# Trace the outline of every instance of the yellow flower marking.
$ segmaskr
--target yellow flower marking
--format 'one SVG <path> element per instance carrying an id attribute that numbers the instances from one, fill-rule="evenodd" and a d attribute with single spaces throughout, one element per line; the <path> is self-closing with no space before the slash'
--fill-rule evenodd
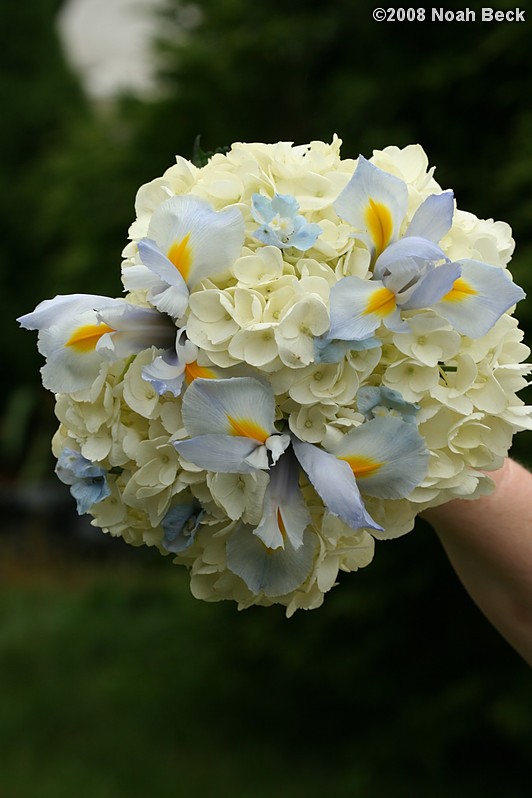
<path id="1" fill-rule="evenodd" d="M 244 418 L 236 419 L 229 415 L 227 416 L 231 429 L 231 434 L 238 436 L 248 437 L 258 441 L 261 443 L 265 443 L 270 434 L 254 421 Z"/>
<path id="2" fill-rule="evenodd" d="M 86 353 L 94 351 L 98 341 L 104 334 L 116 331 L 104 323 L 100 324 L 85 325 L 76 329 L 64 345 L 70 347 L 81 353 Z"/>
<path id="3" fill-rule="evenodd" d="M 180 241 L 175 241 L 170 247 L 167 253 L 168 258 L 178 270 L 181 274 L 184 280 L 187 281 L 190 274 L 193 259 L 191 248 L 189 243 L 190 233 L 189 233 Z"/>
<path id="4" fill-rule="evenodd" d="M 354 473 L 355 477 L 362 478 L 374 475 L 384 464 L 384 463 L 365 456 L 355 455 L 346 455 L 344 456 L 339 456 L 338 459 L 343 460 L 348 463 Z"/>
<path id="5" fill-rule="evenodd" d="M 392 236 L 393 228 L 393 220 L 392 215 L 388 207 L 381 203 L 377 202 L 370 198 L 364 215 L 365 221 L 376 248 L 376 256 L 380 255 L 389 243 Z"/>
<path id="6" fill-rule="evenodd" d="M 395 294 L 386 287 L 382 287 L 375 290 L 370 296 L 363 314 L 368 315 L 374 313 L 381 318 L 383 318 L 393 312 L 396 306 Z"/>
<path id="7" fill-rule="evenodd" d="M 195 378 L 215 379 L 217 375 L 211 369 L 204 367 L 198 365 L 197 361 L 194 361 L 185 365 L 185 380 L 189 385 Z"/>
<path id="8" fill-rule="evenodd" d="M 281 515 L 280 508 L 278 508 L 277 511 L 277 519 L 279 530 L 283 538 L 284 541 L 286 537 L 286 529 Z"/>
<path id="9" fill-rule="evenodd" d="M 478 293 L 465 279 L 461 277 L 454 281 L 453 287 L 450 292 L 449 292 L 444 296 L 442 301 L 457 302 L 462 302 L 467 300 L 469 296 L 474 296 Z"/>

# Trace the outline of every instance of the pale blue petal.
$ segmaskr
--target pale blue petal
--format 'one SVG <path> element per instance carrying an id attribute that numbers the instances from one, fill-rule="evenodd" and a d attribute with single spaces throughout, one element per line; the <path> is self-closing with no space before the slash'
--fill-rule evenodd
<path id="1" fill-rule="evenodd" d="M 415 417 L 420 408 L 419 405 L 405 401 L 400 392 L 389 388 L 385 386 L 363 386 L 357 393 L 356 398 L 358 411 L 364 415 L 369 419 L 374 417 L 373 410 L 378 407 L 399 412 L 405 421 L 415 422 Z"/>
<path id="2" fill-rule="evenodd" d="M 253 378 L 243 377 L 215 380 L 198 378 L 193 381 L 184 394 L 182 411 L 185 428 L 190 436 L 203 435 L 208 433 L 229 435 L 235 433 L 235 429 L 230 420 L 250 422 L 264 431 L 264 439 L 274 433 L 275 403 L 274 395 L 270 387 Z"/>
<path id="3" fill-rule="evenodd" d="M 238 208 L 232 207 L 217 211 L 209 203 L 197 196 L 188 194 L 173 196 L 159 205 L 150 220 L 147 239 L 152 241 L 165 258 L 173 246 L 187 239 L 188 243 L 186 248 L 192 260 L 186 274 L 186 282 L 191 289 L 202 279 L 222 272 L 229 268 L 240 255 L 245 236 L 245 227 L 242 215 Z M 177 285 L 176 280 L 185 278 L 167 257 L 166 259 L 170 266 L 159 258 L 153 258 L 151 268 L 172 285 Z"/>
<path id="4" fill-rule="evenodd" d="M 293 235 L 290 237 L 288 245 L 301 251 L 305 251 L 313 246 L 320 235 L 323 231 L 321 226 L 315 223 L 308 223 L 301 215 L 295 219 L 295 227 Z"/>
<path id="5" fill-rule="evenodd" d="M 275 215 L 278 214 L 282 217 L 290 217 L 295 218 L 299 209 L 299 204 L 294 196 L 290 195 L 275 194 L 271 202 L 272 209 Z"/>
<path id="6" fill-rule="evenodd" d="M 349 462 L 349 458 L 375 464 L 375 470 L 364 473 L 362 470 L 356 474 L 356 480 L 362 492 L 372 496 L 390 499 L 404 498 L 422 481 L 426 473 L 428 461 L 428 452 L 423 439 L 414 425 L 390 416 L 384 416 L 368 421 L 346 434 L 339 445 L 334 448 L 334 455 Z"/>
<path id="7" fill-rule="evenodd" d="M 265 244 L 283 249 L 293 247 L 302 251 L 309 249 L 315 242 L 323 230 L 319 225 L 307 222 L 304 216 L 296 214 L 300 206 L 295 198 L 289 195 L 282 195 L 276 194 L 272 200 L 256 193 L 252 198 L 252 216 L 261 226 L 252 234 L 260 241 Z"/>
<path id="8" fill-rule="evenodd" d="M 197 530 L 199 526 L 204 513 L 197 499 L 193 501 L 176 505 L 169 510 L 160 524 L 165 532 L 162 544 L 167 551 L 178 554 L 186 550 L 194 542 Z"/>
<path id="9" fill-rule="evenodd" d="M 93 505 L 101 501 L 110 495 L 110 489 L 107 483 L 107 473 L 105 469 L 92 463 L 76 451 L 66 447 L 60 454 L 55 469 L 55 473 L 62 482 L 70 486 L 70 493 L 76 501 L 78 515 L 86 514 Z"/>
<path id="10" fill-rule="evenodd" d="M 406 258 L 414 258 L 421 262 L 427 261 L 431 263 L 436 263 L 442 260 L 449 260 L 437 244 L 423 238 L 411 236 L 403 238 L 387 247 L 379 257 L 376 262 L 374 270 L 374 277 L 378 279 L 383 279 L 391 265 Z"/>
<path id="11" fill-rule="evenodd" d="M 263 514 L 260 523 L 253 532 L 268 548 L 275 549 L 284 546 L 287 539 L 295 550 L 299 549 L 302 545 L 304 532 L 311 522 L 310 515 L 299 486 L 300 466 L 290 449 L 270 471 L 270 481 L 265 493 Z M 280 528 L 279 516 L 285 529 Z"/>
<path id="12" fill-rule="evenodd" d="M 166 283 L 169 285 L 180 288 L 181 292 L 188 296 L 189 292 L 188 286 L 180 272 L 176 267 L 163 253 L 155 241 L 146 238 L 138 241 L 138 246 L 139 254 L 143 264 Z"/>
<path id="13" fill-rule="evenodd" d="M 436 312 L 452 324 L 459 333 L 474 338 L 479 338 L 487 333 L 503 313 L 525 297 L 524 291 L 510 279 L 508 275 L 500 268 L 472 260 L 463 260 L 458 262 L 461 267 L 461 278 L 474 293 L 452 291 L 433 307 Z"/>
<path id="14" fill-rule="evenodd" d="M 256 441 L 250 438 L 218 434 L 207 434 L 197 436 L 190 440 L 178 441 L 173 442 L 174 447 L 184 459 L 205 470 L 224 473 L 254 473 L 258 468 L 245 460 L 259 448 L 266 450 L 258 445 Z"/>
<path id="15" fill-rule="evenodd" d="M 171 319 L 154 309 L 141 307 L 122 301 L 121 305 L 117 305 L 98 310 L 97 315 L 98 320 L 108 325 L 113 331 L 102 336 L 95 347 L 98 352 L 105 352 L 110 359 L 124 358 L 142 351 L 153 346 L 162 349 L 171 348 L 174 344 L 176 332 L 175 326 Z"/>
<path id="16" fill-rule="evenodd" d="M 180 361 L 175 351 L 169 351 L 155 358 L 153 362 L 142 369 L 142 378 L 151 384 L 160 396 L 170 392 L 174 397 L 180 396 L 184 380 L 185 368 L 185 363 Z"/>
<path id="17" fill-rule="evenodd" d="M 276 232 L 266 225 L 264 225 L 253 232 L 253 236 L 263 243 L 268 246 L 273 246 L 282 249 L 288 246 L 279 236 Z"/>
<path id="18" fill-rule="evenodd" d="M 252 201 L 251 210 L 253 219 L 260 224 L 268 224 L 273 219 L 277 212 L 274 210 L 272 200 L 263 195 L 257 193 L 252 195 Z"/>
<path id="19" fill-rule="evenodd" d="M 335 456 L 311 444 L 300 441 L 293 437 L 293 446 L 296 456 L 314 488 L 320 496 L 330 513 L 341 518 L 353 529 L 368 528 L 378 530 L 383 530 L 371 517 L 365 508 L 352 471 L 348 464 L 338 460 Z"/>
<path id="20" fill-rule="evenodd" d="M 321 337 L 316 337 L 314 340 L 314 363 L 337 363 L 343 360 L 349 351 L 363 351 L 381 346 L 382 342 L 377 337 L 371 337 L 361 340 L 356 339 L 352 340 L 331 340 Z"/>
<path id="21" fill-rule="evenodd" d="M 304 532 L 303 543 L 296 551 L 287 539 L 284 548 L 273 550 L 266 547 L 249 526 L 239 525 L 227 542 L 227 566 L 231 572 L 240 577 L 255 596 L 263 594 L 271 598 L 286 595 L 299 587 L 309 575 L 313 564 L 317 543 L 316 536 L 308 531 Z"/>
<path id="22" fill-rule="evenodd" d="M 101 476 L 79 481 L 74 483 L 70 487 L 70 493 L 76 501 L 77 514 L 82 515 L 88 513 L 91 507 L 109 496 L 110 492 L 105 476 Z"/>
<path id="23" fill-rule="evenodd" d="M 416 286 L 406 301 L 401 303 L 401 307 L 405 309 L 430 308 L 451 290 L 455 281 L 461 275 L 461 266 L 457 263 L 444 263 L 429 270 Z"/>
<path id="24" fill-rule="evenodd" d="M 396 239 L 402 222 L 406 214 L 408 203 L 408 190 L 404 181 L 378 168 L 366 160 L 363 156 L 359 156 L 357 167 L 352 177 L 333 205 L 339 217 L 350 223 L 362 235 L 358 236 L 367 242 L 371 249 L 381 250 Z M 389 212 L 391 219 L 391 236 L 380 247 L 371 234 L 367 220 L 367 213 L 370 201 L 384 206 Z"/>
<path id="25" fill-rule="evenodd" d="M 437 243 L 441 240 L 451 228 L 454 211 L 454 196 L 452 191 L 446 191 L 440 194 L 433 194 L 426 198 L 416 211 L 405 235 L 409 237 L 412 236 L 418 236 Z"/>
<path id="26" fill-rule="evenodd" d="M 331 323 L 327 338 L 331 340 L 338 339 L 343 340 L 364 339 L 369 338 L 380 325 L 384 317 L 382 313 L 376 312 L 368 312 L 368 308 L 377 291 L 385 287 L 381 281 L 365 280 L 355 276 L 349 276 L 342 279 L 332 287 L 330 294 L 330 311 Z"/>
<path id="27" fill-rule="evenodd" d="M 96 311 L 109 306 L 123 305 L 125 301 L 98 295 L 80 294 L 72 294 L 70 295 L 58 295 L 52 299 L 41 301 L 32 312 L 24 315 L 16 319 L 20 326 L 29 330 L 39 330 L 55 325 L 62 316 L 75 317 L 86 311 L 92 310 Z"/>

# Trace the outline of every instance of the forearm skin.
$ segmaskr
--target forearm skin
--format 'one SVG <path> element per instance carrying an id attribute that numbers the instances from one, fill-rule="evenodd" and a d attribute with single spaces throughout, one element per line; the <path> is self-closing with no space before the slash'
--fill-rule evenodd
<path id="1" fill-rule="evenodd" d="M 500 470 L 491 474 L 496 486 L 492 494 L 473 501 L 456 500 L 425 512 L 424 517 L 435 529 L 457 574 L 472 598 L 490 621 L 514 648 L 532 665 L 532 475 L 513 460 L 508 459 Z"/>

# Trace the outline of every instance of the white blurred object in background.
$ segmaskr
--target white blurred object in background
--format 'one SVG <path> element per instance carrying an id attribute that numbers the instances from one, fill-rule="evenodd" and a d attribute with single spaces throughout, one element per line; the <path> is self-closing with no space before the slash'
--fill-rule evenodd
<path id="1" fill-rule="evenodd" d="M 58 17 L 59 33 L 69 62 L 80 75 L 83 84 L 89 95 L 98 100 L 105 100 L 125 91 L 139 95 L 149 94 L 155 89 L 154 74 L 154 61 L 151 51 L 151 44 L 158 30 L 156 12 L 165 0 L 69 0 L 63 7 Z"/>

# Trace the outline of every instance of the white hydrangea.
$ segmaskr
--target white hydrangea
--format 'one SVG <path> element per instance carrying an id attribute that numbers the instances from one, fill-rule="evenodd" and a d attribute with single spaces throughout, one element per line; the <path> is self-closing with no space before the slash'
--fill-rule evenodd
<path id="1" fill-rule="evenodd" d="M 397 289 L 379 258 L 397 244 L 383 240 L 387 234 L 405 242 L 409 230 L 427 226 L 425 201 L 433 196 L 450 206 L 420 145 L 375 151 L 370 162 L 341 158 L 339 138 L 329 143 L 236 144 L 225 154 L 215 154 L 202 169 L 180 157 L 164 174 L 139 189 L 122 267 L 128 302 L 135 308 L 158 309 L 176 329 L 177 348 L 158 341 L 135 346 L 97 364 L 92 387 L 57 395 L 56 412 L 60 425 L 52 443 L 55 456 L 70 448 L 106 471 L 110 495 L 91 507 L 94 524 L 134 545 L 154 545 L 189 569 L 192 595 L 207 601 L 234 600 L 240 606 L 284 604 L 287 613 L 319 607 L 342 571 L 354 571 L 372 562 L 376 539 L 395 538 L 411 530 L 418 512 L 456 497 L 475 498 L 492 489 L 488 471 L 498 468 L 508 451 L 515 431 L 532 428 L 531 412 L 516 395 L 526 384 L 528 350 L 509 307 L 487 331 L 475 337 L 460 330 L 440 304 L 408 306 L 409 285 Z M 283 435 L 333 458 L 374 419 L 394 419 L 417 430 L 428 451 L 424 475 L 406 495 L 395 498 L 364 489 L 364 463 L 351 464 L 374 528 L 354 528 L 328 508 L 317 479 L 299 468 L 299 487 L 308 515 L 304 546 L 310 552 L 297 585 L 280 594 L 266 580 L 259 589 L 235 571 L 231 543 L 262 524 L 268 506 L 288 548 L 270 454 Z M 182 400 L 196 377 L 253 380 L 274 394 L 275 426 L 266 431 L 237 419 L 225 435 L 256 437 L 272 467 L 250 467 L 234 474 L 188 460 L 180 447 L 196 438 L 190 432 L 191 414 Z M 480 261 L 504 275 L 515 246 L 507 223 L 481 219 L 453 206 L 452 221 L 426 240 L 450 261 Z M 377 313 L 396 295 L 401 323 L 383 323 L 384 310 L 360 345 L 360 336 L 328 337 L 329 330 L 343 327 L 342 286 L 379 286 L 384 305 L 369 303 L 361 316 Z M 346 197 L 358 168 L 373 169 L 402 196 L 403 209 L 395 221 L 380 198 L 370 202 L 365 231 L 347 219 L 338 197 Z M 216 270 L 192 263 L 197 254 L 186 235 L 167 247 L 167 229 L 179 228 L 182 197 L 198 222 L 197 245 L 201 250 L 208 219 L 230 219 L 234 227 L 230 240 L 206 246 L 207 262 L 222 253 Z M 255 202 L 272 214 L 270 235 L 283 229 L 286 241 L 265 240 Z M 173 512 L 188 514 L 187 537 L 172 527 Z M 279 553 L 273 546 L 260 562 L 265 575 Z M 61 345 L 83 350 L 85 338 L 77 332 Z M 452 304 L 458 279 L 437 299 Z M 175 359 L 186 337 L 187 363 Z M 387 390 L 373 405 L 363 398 Z M 303 539 L 289 542 L 295 558 Z M 106 316 L 112 348 L 115 330 Z M 205 410 L 205 429 L 215 423 Z"/>

